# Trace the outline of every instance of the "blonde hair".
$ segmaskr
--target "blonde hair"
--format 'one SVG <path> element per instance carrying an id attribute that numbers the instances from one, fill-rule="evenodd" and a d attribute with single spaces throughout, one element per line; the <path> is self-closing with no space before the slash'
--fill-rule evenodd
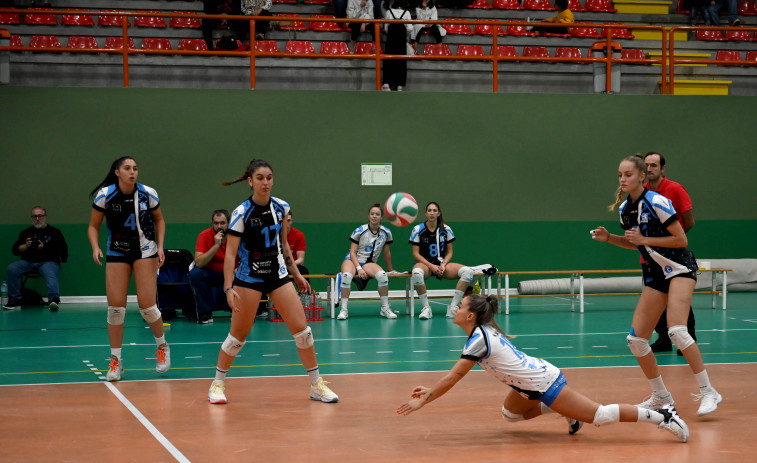
<path id="1" fill-rule="evenodd" d="M 641 154 L 638 154 L 624 158 L 622 162 L 628 161 L 634 164 L 634 165 L 638 171 L 646 176 L 647 174 L 647 167 Z M 614 203 L 608 206 L 608 211 L 613 211 L 617 210 L 619 206 L 623 201 L 623 192 L 620 185 L 616 191 L 616 198 Z"/>

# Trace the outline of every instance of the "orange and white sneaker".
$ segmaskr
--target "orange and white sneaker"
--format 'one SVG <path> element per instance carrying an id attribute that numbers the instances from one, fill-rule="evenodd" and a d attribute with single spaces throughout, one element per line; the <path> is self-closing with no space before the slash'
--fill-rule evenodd
<path id="1" fill-rule="evenodd" d="M 169 347 L 166 342 L 159 346 L 157 351 L 155 355 L 153 355 L 157 357 L 156 366 L 156 371 L 159 373 L 163 373 L 167 372 L 170 368 L 171 363 L 170 356 L 170 351 Z"/>
<path id="2" fill-rule="evenodd" d="M 212 383 L 208 393 L 208 398 L 211 404 L 226 404 L 227 400 L 225 394 L 225 382 L 221 380 L 214 380 Z"/>
<path id="3" fill-rule="evenodd" d="M 119 360 L 114 354 L 109 357 L 110 360 L 109 369 L 106 375 L 106 380 L 110 382 L 117 381 L 121 380 L 121 375 L 124 369 L 123 367 L 122 360 Z"/>

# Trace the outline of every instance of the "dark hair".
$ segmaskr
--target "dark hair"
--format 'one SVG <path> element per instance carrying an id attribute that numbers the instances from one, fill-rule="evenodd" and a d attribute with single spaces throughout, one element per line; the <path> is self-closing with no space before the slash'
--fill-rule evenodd
<path id="1" fill-rule="evenodd" d="M 434 201 L 431 201 L 425 206 L 424 211 L 427 210 L 430 205 L 435 205 L 439 211 L 439 214 L 437 218 L 437 226 L 442 228 L 443 230 L 444 226 L 444 221 L 441 208 L 440 207 L 438 203 Z"/>
<path id="2" fill-rule="evenodd" d="M 644 159 L 651 155 L 658 155 L 660 159 L 660 167 L 662 167 L 666 166 L 666 162 L 665 158 L 662 154 L 657 152 L 652 151 L 645 154 Z"/>
<path id="3" fill-rule="evenodd" d="M 130 159 L 136 162 L 134 158 L 130 156 L 123 156 L 123 157 L 116 159 L 112 164 L 108 173 L 102 182 L 99 183 L 90 193 L 90 198 L 93 198 L 98 191 L 105 186 L 118 183 L 118 178 L 115 173 L 116 169 L 117 171 L 125 161 Z"/>
<path id="4" fill-rule="evenodd" d="M 498 301 L 496 297 L 491 295 L 486 297 L 476 294 L 471 294 L 465 297 L 468 301 L 468 308 L 470 312 L 476 315 L 477 324 L 482 325 L 492 326 L 498 331 L 507 336 L 494 319 L 494 316 L 499 312 Z"/>
<path id="5" fill-rule="evenodd" d="M 635 155 L 626 157 L 621 162 L 629 161 L 633 163 L 638 170 L 645 175 L 647 174 L 647 167 L 645 162 L 640 154 Z M 616 199 L 614 203 L 608 206 L 608 210 L 612 211 L 616 210 L 623 200 L 623 193 L 620 185 L 616 191 Z"/>
<path id="6" fill-rule="evenodd" d="M 554 0 L 555 8 L 556 8 L 560 11 L 568 9 L 568 0 Z"/>
<path id="7" fill-rule="evenodd" d="M 369 207 L 369 213 L 370 215 L 370 211 L 374 208 L 379 208 L 382 218 L 384 214 L 383 208 L 379 203 L 375 203 Z"/>
<path id="8" fill-rule="evenodd" d="M 267 167 L 273 172 L 272 166 L 267 162 L 261 159 L 253 159 L 249 164 L 244 173 L 238 178 L 230 182 L 221 181 L 221 184 L 226 186 L 234 184 L 245 180 L 251 177 L 256 170 L 260 168 Z"/>
<path id="9" fill-rule="evenodd" d="M 230 214 L 228 210 L 224 209 L 218 209 L 212 212 L 211 221 L 212 223 L 213 218 L 218 215 L 224 215 L 226 219 L 227 223 L 230 219 Z"/>

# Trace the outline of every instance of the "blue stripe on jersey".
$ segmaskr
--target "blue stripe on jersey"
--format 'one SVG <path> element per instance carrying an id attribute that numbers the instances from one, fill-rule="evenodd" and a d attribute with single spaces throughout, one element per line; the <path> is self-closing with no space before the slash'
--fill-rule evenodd
<path id="1" fill-rule="evenodd" d="M 156 201 L 159 201 L 159 198 L 149 193 L 144 186 L 144 185 L 138 183 L 138 189 L 144 193 L 150 198 L 151 198 Z"/>
<path id="2" fill-rule="evenodd" d="M 465 345 L 465 346 L 463 347 L 467 349 L 470 345 L 472 343 L 481 336 L 480 333 L 474 333 L 468 340 Z"/>

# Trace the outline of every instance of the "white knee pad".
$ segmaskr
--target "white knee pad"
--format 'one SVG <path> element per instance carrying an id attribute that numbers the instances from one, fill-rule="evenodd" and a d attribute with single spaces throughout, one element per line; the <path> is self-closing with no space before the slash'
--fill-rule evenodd
<path id="1" fill-rule="evenodd" d="M 246 343 L 246 341 L 240 341 L 233 336 L 229 333 L 226 338 L 221 347 L 222 351 L 223 351 L 230 356 L 235 357 Z"/>
<path id="2" fill-rule="evenodd" d="M 637 357 L 642 357 L 650 353 L 651 349 L 649 345 L 649 340 L 644 338 L 639 337 L 629 334 L 627 337 L 627 341 L 630 349 L 633 354 Z"/>
<path id="3" fill-rule="evenodd" d="M 502 416 L 504 420 L 510 422 L 514 422 L 523 421 L 524 419 L 523 415 L 521 414 L 515 414 L 506 409 L 504 405 L 502 407 Z"/>
<path id="4" fill-rule="evenodd" d="M 411 282 L 413 286 L 420 286 L 424 285 L 425 281 L 424 272 L 421 268 L 416 268 L 412 270 L 411 278 Z"/>
<path id="5" fill-rule="evenodd" d="M 314 344 L 314 340 L 312 335 L 311 328 L 308 326 L 306 329 L 300 332 L 293 335 L 296 345 L 298 349 L 306 349 L 312 347 Z"/>
<path id="6" fill-rule="evenodd" d="M 378 286 L 388 286 L 388 277 L 386 272 L 382 270 L 381 272 L 376 273 L 375 278 L 377 281 Z"/>
<path id="7" fill-rule="evenodd" d="M 696 342 L 691 336 L 688 331 L 686 325 L 677 325 L 669 327 L 668 335 L 673 343 L 682 351 Z"/>
<path id="8" fill-rule="evenodd" d="M 473 280 L 474 276 L 474 271 L 470 267 L 464 266 L 458 271 L 458 275 L 463 282 L 469 283 Z"/>
<path id="9" fill-rule="evenodd" d="M 149 324 L 155 322 L 161 318 L 161 313 L 156 304 L 152 306 L 147 308 L 140 308 L 140 313 L 145 321 Z"/>
<path id="10" fill-rule="evenodd" d="M 340 287 L 344 289 L 349 289 L 353 278 L 353 274 L 348 272 L 343 272 L 342 275 Z"/>
<path id="11" fill-rule="evenodd" d="M 125 313 L 126 307 L 120 307 L 108 306 L 107 313 L 107 323 L 111 325 L 124 325 Z"/>
<path id="12" fill-rule="evenodd" d="M 612 404 L 610 405 L 600 405 L 596 413 L 592 424 L 598 427 L 606 424 L 610 424 L 614 423 L 619 422 L 620 418 L 619 404 Z"/>

